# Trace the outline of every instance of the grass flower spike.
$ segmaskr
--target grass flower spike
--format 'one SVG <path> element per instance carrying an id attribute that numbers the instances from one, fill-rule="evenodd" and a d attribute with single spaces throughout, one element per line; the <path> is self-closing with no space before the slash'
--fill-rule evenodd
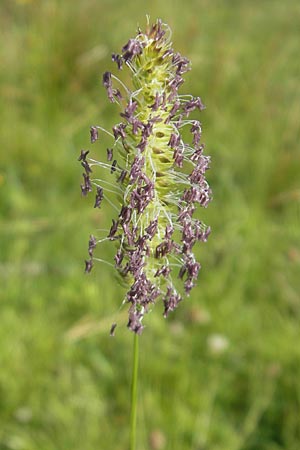
<path id="1" fill-rule="evenodd" d="M 131 74 L 132 86 L 127 87 L 109 72 L 104 73 L 103 81 L 109 100 L 122 106 L 121 121 L 112 128 L 112 145 L 106 151 L 102 163 L 88 158 L 88 151 L 82 151 L 79 159 L 84 169 L 82 189 L 83 195 L 87 195 L 95 184 L 96 192 L 95 207 L 100 207 L 104 198 L 111 202 L 114 194 L 118 211 L 106 238 L 98 240 L 92 235 L 89 242 L 89 258 L 86 262 L 86 273 L 91 271 L 95 259 L 93 253 L 96 245 L 106 239 L 116 244 L 115 267 L 127 287 L 124 303 L 129 305 L 128 328 L 139 335 L 143 329 L 143 318 L 153 304 L 162 298 L 164 318 L 174 310 L 185 295 L 189 295 L 196 282 L 200 267 L 193 253 L 193 246 L 198 241 L 206 242 L 211 229 L 193 216 L 197 206 L 206 207 L 211 199 L 211 191 L 205 177 L 205 172 L 209 168 L 210 158 L 203 155 L 204 146 L 201 142 L 201 122 L 190 118 L 190 113 L 196 109 L 201 111 L 204 107 L 200 98 L 177 93 L 184 80 L 182 75 L 190 69 L 190 62 L 172 49 L 171 30 L 159 20 L 153 25 L 148 25 L 145 32 L 138 30 L 136 37 L 128 41 L 120 53 L 112 56 L 119 69 L 128 68 Z M 111 173 L 111 183 L 91 178 L 95 166 L 99 166 Z M 95 143 L 104 130 L 94 125 L 91 129 L 91 142 Z M 189 142 L 184 142 L 181 132 L 186 126 L 190 132 Z"/>

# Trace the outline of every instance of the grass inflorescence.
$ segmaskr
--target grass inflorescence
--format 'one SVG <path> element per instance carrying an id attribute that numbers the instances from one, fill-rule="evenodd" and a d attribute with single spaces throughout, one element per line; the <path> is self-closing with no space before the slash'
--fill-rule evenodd
<path id="1" fill-rule="evenodd" d="M 120 276 L 129 287 L 125 301 L 130 304 L 128 327 L 139 335 L 143 329 L 142 320 L 144 315 L 160 296 L 163 300 L 165 317 L 176 308 L 183 295 L 175 288 L 174 277 L 183 280 L 183 293 L 189 295 L 197 280 L 200 264 L 196 261 L 193 251 L 194 244 L 198 241 L 206 242 L 211 229 L 193 217 L 197 204 L 205 208 L 211 200 L 211 191 L 204 175 L 210 164 L 210 158 L 203 154 L 204 145 L 201 140 L 201 123 L 189 117 L 195 109 L 202 111 L 204 107 L 200 97 L 179 94 L 178 90 L 184 81 L 183 75 L 190 70 L 190 61 L 172 49 L 171 29 L 158 19 L 154 25 L 148 25 L 145 34 L 139 28 L 137 36 L 126 43 L 120 55 L 113 53 L 113 59 L 121 70 L 124 66 L 130 69 L 133 89 L 126 88 L 111 72 L 104 72 L 103 81 L 110 101 L 118 103 L 124 108 L 120 114 L 123 120 L 112 128 L 113 147 L 107 149 L 107 162 L 98 162 L 88 157 L 88 150 L 82 150 L 79 159 L 85 170 L 81 187 L 84 196 L 92 190 L 92 182 L 96 185 L 95 207 L 100 207 L 106 190 L 98 181 L 92 178 L 94 167 L 98 165 L 114 174 L 115 183 L 111 183 L 109 192 L 115 192 L 120 210 L 118 216 L 114 218 L 107 239 L 117 242 L 115 265 Z M 93 266 L 93 252 L 98 243 L 103 241 L 91 236 L 89 243 L 90 259 L 86 261 L 86 272 L 90 272 Z M 95 143 L 103 131 L 100 126 L 91 126 L 91 142 Z M 181 130 L 188 127 L 191 134 L 190 143 L 184 142 Z M 122 87 L 122 92 L 113 86 L 113 81 Z"/>

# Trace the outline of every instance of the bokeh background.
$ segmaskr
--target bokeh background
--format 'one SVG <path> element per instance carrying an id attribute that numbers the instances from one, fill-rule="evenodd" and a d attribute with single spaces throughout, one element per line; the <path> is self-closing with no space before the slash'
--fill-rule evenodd
<path id="1" fill-rule="evenodd" d="M 111 223 L 110 208 L 93 209 L 93 197 L 82 198 L 80 193 L 81 169 L 77 159 L 81 148 L 90 148 L 89 126 L 97 124 L 110 128 L 120 118 L 117 106 L 109 105 L 100 79 L 104 70 L 116 70 L 110 59 L 135 33 L 138 24 L 144 28 L 147 14 L 154 20 L 159 16 L 172 27 L 174 47 L 193 62 L 193 68 L 180 92 L 200 95 L 207 108 L 200 116 L 207 153 L 212 156 L 212 170 L 207 174 L 214 193 L 214 202 L 200 215 L 213 229 L 209 242 L 200 246 L 197 253 L 203 267 L 197 289 L 167 321 L 162 318 L 162 305 L 158 305 L 146 319 L 147 328 L 141 338 L 138 420 L 138 450 L 300 450 L 300 152 L 300 4 L 298 0 L 227 0 L 170 0 L 146 2 L 113 0 L 0 0 L 1 47 L 0 162 L 0 297 L 0 450 L 123 450 L 128 448 L 129 400 L 133 336 L 126 328 L 126 309 L 119 309 L 124 292 L 118 285 L 110 268 L 99 263 L 89 276 L 83 273 L 89 235 Z M 106 140 L 92 146 L 93 155 L 100 160 L 105 154 Z M 103 245 L 100 256 L 110 261 L 113 248 Z M 110 325 L 115 320 L 119 323 L 115 338 L 109 338 Z M 126 82 L 128 75 L 124 70 L 120 77 Z"/>

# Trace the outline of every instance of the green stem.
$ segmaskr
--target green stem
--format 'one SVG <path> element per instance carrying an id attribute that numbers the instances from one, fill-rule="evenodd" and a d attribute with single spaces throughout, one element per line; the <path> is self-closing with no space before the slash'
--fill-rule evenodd
<path id="1" fill-rule="evenodd" d="M 130 450 L 136 450 L 136 436 L 137 402 L 137 392 L 138 370 L 138 359 L 139 355 L 138 342 L 138 334 L 134 333 L 133 356 L 132 378 L 131 395 L 131 407 L 130 430 Z"/>

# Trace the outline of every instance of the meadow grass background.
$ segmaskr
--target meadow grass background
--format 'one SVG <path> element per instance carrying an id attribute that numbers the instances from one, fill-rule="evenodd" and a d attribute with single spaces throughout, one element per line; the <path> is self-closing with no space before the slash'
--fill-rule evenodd
<path id="1" fill-rule="evenodd" d="M 101 81 L 102 72 L 115 68 L 110 59 L 135 32 L 138 23 L 144 28 L 146 12 L 154 20 L 159 16 L 172 27 L 174 47 L 192 60 L 193 70 L 188 73 L 181 92 L 200 95 L 207 108 L 201 115 L 207 152 L 212 156 L 212 170 L 207 174 L 214 193 L 214 202 L 200 215 L 214 230 L 208 243 L 200 246 L 197 252 L 203 267 L 197 289 L 166 322 L 162 317 L 161 304 L 145 320 L 147 327 L 141 338 L 138 427 L 138 450 L 300 450 L 300 155 L 299 151 L 300 131 L 300 4 L 298 0 L 274 1 L 166 0 L 149 2 L 94 0 L 63 1 L 49 0 L 0 0 L 0 87 L 1 93 L 0 116 L 1 145 L 0 156 L 0 297 L 0 450 L 123 450 L 128 448 L 129 394 L 131 367 L 132 335 L 126 328 L 126 310 L 118 310 L 124 291 L 119 287 L 109 267 L 98 264 L 89 276 L 83 274 L 89 234 L 110 224 L 110 209 L 93 210 L 93 197 L 84 200 L 80 194 L 81 169 L 77 159 L 81 148 L 89 148 L 89 125 L 100 124 L 109 129 L 118 120 L 118 107 L 109 105 Z M 98 158 L 105 157 L 106 141 L 92 146 L 93 155 Z M 116 319 L 119 324 L 115 338 L 109 338 L 110 325 Z M 113 248 L 103 246 L 101 257 L 112 258 Z M 124 71 L 121 75 L 125 82 L 129 75 Z"/>

